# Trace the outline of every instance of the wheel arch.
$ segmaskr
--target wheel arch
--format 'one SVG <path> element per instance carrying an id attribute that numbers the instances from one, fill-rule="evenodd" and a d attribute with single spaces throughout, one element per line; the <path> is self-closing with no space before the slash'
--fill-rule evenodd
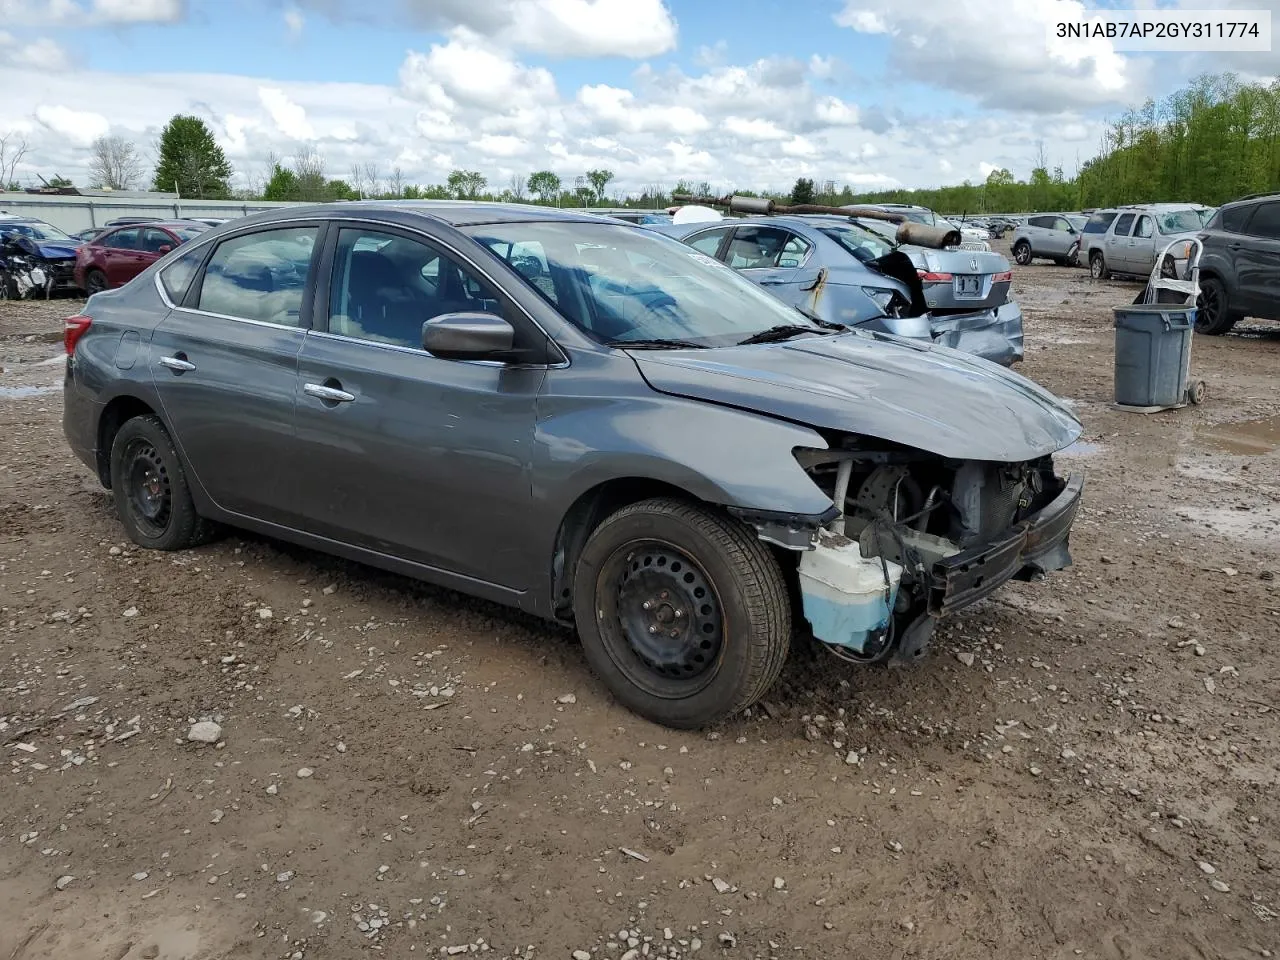
<path id="1" fill-rule="evenodd" d="M 156 416 L 163 420 L 157 405 L 134 394 L 126 393 L 116 396 L 106 403 L 99 417 L 96 434 L 95 455 L 96 467 L 100 481 L 104 487 L 109 489 L 111 485 L 110 466 L 111 450 L 116 436 L 123 425 L 130 420 L 140 416 Z"/>

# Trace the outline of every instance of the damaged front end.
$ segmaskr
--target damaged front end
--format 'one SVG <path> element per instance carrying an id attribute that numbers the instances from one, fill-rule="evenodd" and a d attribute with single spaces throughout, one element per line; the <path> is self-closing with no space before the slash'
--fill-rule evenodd
<path id="1" fill-rule="evenodd" d="M 59 244 L 44 245 L 31 238 L 12 233 L 0 234 L 0 298 L 11 299 L 49 298 L 54 291 L 74 290 L 74 247 L 65 247 Z"/>
<path id="2" fill-rule="evenodd" d="M 802 611 L 816 638 L 841 657 L 863 663 L 893 658 L 913 659 L 923 655 L 937 621 L 989 595 L 1010 579 L 1034 580 L 1071 564 L 1067 539 L 1081 500 L 1083 478 L 1057 476 L 1050 456 L 1019 463 L 951 460 L 921 451 L 878 444 L 874 449 L 849 436 L 826 450 L 797 450 L 797 458 L 816 484 L 830 496 L 840 512 L 801 544 L 795 536 L 785 546 L 799 550 L 798 575 Z"/>

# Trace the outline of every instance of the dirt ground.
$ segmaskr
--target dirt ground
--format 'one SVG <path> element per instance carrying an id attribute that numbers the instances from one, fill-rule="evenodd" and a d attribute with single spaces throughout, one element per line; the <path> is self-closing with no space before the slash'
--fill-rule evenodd
<path id="1" fill-rule="evenodd" d="M 77 301 L 0 306 L 0 959 L 349 958 L 375 956 L 842 958 L 1248 958 L 1280 955 L 1280 326 L 1245 322 L 1227 337 L 1195 339 L 1191 363 L 1210 391 L 1205 405 L 1148 417 L 1112 411 L 1112 307 L 1133 300 L 1135 283 L 1092 283 L 1083 271 L 1037 264 L 1016 270 L 1015 292 L 1027 316 L 1026 374 L 1073 402 L 1086 425 L 1083 440 L 1062 463 L 1087 474 L 1086 502 L 1073 534 L 1074 567 L 1039 584 L 1013 584 L 950 623 L 920 666 L 858 670 L 816 650 L 798 650 L 766 704 L 712 733 L 676 733 L 641 721 L 614 704 L 591 675 L 571 634 L 504 609 L 257 537 L 234 536 L 188 554 L 149 554 L 127 543 L 105 494 L 61 438 L 59 321 Z M 211 718 L 223 728 L 216 746 L 186 742 L 191 723 Z"/>

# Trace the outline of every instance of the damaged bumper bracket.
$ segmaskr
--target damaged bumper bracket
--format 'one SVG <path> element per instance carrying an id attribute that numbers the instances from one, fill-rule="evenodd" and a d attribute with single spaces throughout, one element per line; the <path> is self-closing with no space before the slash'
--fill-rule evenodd
<path id="1" fill-rule="evenodd" d="M 1067 548 L 1069 533 L 1081 500 L 1084 480 L 1082 475 L 1071 475 L 1058 495 L 1037 513 L 1019 523 L 997 539 L 938 561 L 932 566 L 933 586 L 930 592 L 928 612 L 935 617 L 944 616 L 970 605 L 987 596 L 1011 579 L 1033 579 L 1047 572 L 1067 567 L 1071 561 Z"/>

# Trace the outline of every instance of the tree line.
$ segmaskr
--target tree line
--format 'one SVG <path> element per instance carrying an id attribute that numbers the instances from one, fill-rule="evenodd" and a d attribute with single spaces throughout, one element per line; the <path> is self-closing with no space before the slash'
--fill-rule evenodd
<path id="1" fill-rule="evenodd" d="M 175 115 L 165 126 L 157 143 L 155 170 L 148 184 L 145 161 L 135 144 L 120 136 L 100 136 L 91 147 L 91 185 L 121 190 L 145 186 L 191 198 L 223 198 L 318 202 L 366 198 L 447 199 L 514 201 L 566 206 L 627 206 L 653 209 L 670 206 L 672 194 L 768 196 L 797 203 L 851 204 L 885 202 L 915 203 L 950 214 L 1071 210 L 1133 202 L 1194 201 L 1215 205 L 1248 193 L 1280 192 L 1280 79 L 1267 84 L 1241 82 L 1234 74 L 1203 75 L 1161 101 L 1149 100 L 1108 125 L 1096 155 L 1067 176 L 1060 165 L 1050 169 L 1042 143 L 1028 179 L 1020 181 L 1006 168 L 991 170 L 984 180 L 930 189 L 858 192 L 833 180 L 798 179 L 790 193 L 758 192 L 681 179 L 670 190 L 655 182 L 626 197 L 609 198 L 607 190 L 615 175 L 607 169 L 594 169 L 569 179 L 549 169 L 512 175 L 505 184 L 493 185 L 481 171 L 454 169 L 442 184 L 411 184 L 398 166 L 384 172 L 376 163 L 353 164 L 346 176 L 332 176 L 315 147 L 305 146 L 287 162 L 272 154 L 257 174 L 246 174 L 247 186 L 232 187 L 232 166 L 206 123 L 197 116 Z M 0 136 L 0 185 L 15 188 L 14 171 L 26 150 L 25 140 Z M 70 183 L 59 177 L 49 185 Z"/>

